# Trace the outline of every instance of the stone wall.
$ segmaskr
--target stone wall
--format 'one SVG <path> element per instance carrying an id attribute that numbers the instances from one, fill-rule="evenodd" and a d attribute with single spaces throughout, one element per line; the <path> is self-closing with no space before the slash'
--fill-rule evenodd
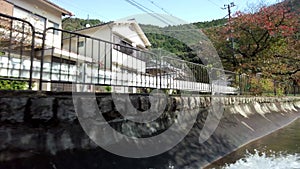
<path id="1" fill-rule="evenodd" d="M 30 158 L 39 153 L 47 154 L 53 156 L 60 152 L 72 150 L 88 150 L 99 149 L 95 143 L 86 135 L 81 126 L 76 115 L 73 100 L 77 103 L 82 110 L 87 111 L 90 118 L 96 118 L 96 112 L 89 111 L 89 105 L 93 99 L 96 102 L 100 111 L 106 119 L 103 123 L 107 122 L 118 131 L 130 136 L 139 137 L 151 136 L 168 128 L 172 123 L 176 123 L 176 119 L 178 111 L 186 111 L 186 113 L 198 113 L 197 121 L 190 133 L 178 146 L 167 153 L 173 163 L 177 166 L 185 166 L 190 165 L 196 167 L 201 167 L 231 152 L 241 146 L 251 141 L 276 130 L 288 124 L 292 121 L 299 117 L 300 101 L 300 97 L 254 97 L 232 96 L 215 97 L 194 95 L 178 96 L 170 96 L 166 98 L 167 105 L 164 113 L 147 127 L 124 120 L 116 108 L 111 94 L 97 94 L 95 97 L 91 95 L 83 93 L 78 93 L 72 97 L 72 93 L 39 92 L 29 91 L 0 91 L 0 161 L 4 163 L 11 160 L 19 158 Z M 224 112 L 219 125 L 215 132 L 210 139 L 205 142 L 205 146 L 198 143 L 198 137 L 199 133 L 203 127 L 208 114 L 207 109 L 211 106 L 213 102 L 224 104 Z M 151 105 L 148 95 L 129 95 L 130 100 L 126 100 L 125 96 L 119 95 L 118 100 L 124 104 L 124 111 L 128 110 L 128 104 L 131 103 L 137 110 L 142 111 L 148 110 L 152 106 L 160 107 L 163 102 L 158 102 L 157 105 Z M 199 159 L 195 164 L 190 161 L 181 161 L 177 159 L 188 154 Z M 196 152 L 194 147 L 189 147 L 194 144 L 198 147 Z M 109 144 L 111 140 L 102 140 Z M 186 149 L 194 150 L 192 152 L 186 150 Z M 147 165 L 146 161 L 143 165 Z"/>

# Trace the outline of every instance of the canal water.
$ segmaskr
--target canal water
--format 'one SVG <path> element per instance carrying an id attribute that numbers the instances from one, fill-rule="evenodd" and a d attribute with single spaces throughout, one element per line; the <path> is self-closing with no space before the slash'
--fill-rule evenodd
<path id="1" fill-rule="evenodd" d="M 254 169 L 300 169 L 300 118 L 292 123 L 288 126 L 277 131 L 260 139 L 253 142 L 243 147 L 221 159 L 214 163 L 205 169 Z"/>

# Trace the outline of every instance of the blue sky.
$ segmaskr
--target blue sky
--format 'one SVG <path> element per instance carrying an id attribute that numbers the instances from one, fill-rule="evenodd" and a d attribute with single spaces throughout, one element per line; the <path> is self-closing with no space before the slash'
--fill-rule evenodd
<path id="1" fill-rule="evenodd" d="M 224 4 L 228 4 L 233 1 L 236 5 L 236 7 L 232 8 L 233 13 L 238 10 L 244 10 L 247 6 L 249 4 L 257 3 L 262 0 L 195 0 L 134 0 L 141 4 L 149 9 L 154 12 L 173 16 L 181 19 L 187 22 L 209 21 L 213 19 L 217 19 L 225 17 L 228 13 L 227 10 L 222 10 L 221 7 L 224 7 Z M 56 4 L 74 13 L 76 17 L 85 19 L 89 16 L 90 19 L 98 19 L 105 22 L 118 20 L 122 18 L 132 16 L 132 15 L 145 13 L 136 7 L 130 4 L 124 0 L 49 0 Z M 279 0 L 264 0 L 264 3 L 271 4 L 275 3 Z"/>

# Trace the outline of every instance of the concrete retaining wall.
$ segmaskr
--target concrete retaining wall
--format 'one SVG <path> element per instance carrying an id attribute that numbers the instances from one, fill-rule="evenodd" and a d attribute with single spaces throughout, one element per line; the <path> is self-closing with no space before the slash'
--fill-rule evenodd
<path id="1" fill-rule="evenodd" d="M 186 138 L 177 146 L 171 150 L 157 157 L 153 157 L 154 159 L 159 158 L 163 159 L 160 164 L 155 164 L 157 168 L 171 162 L 174 166 L 181 168 L 187 167 L 198 168 L 203 166 L 229 153 L 248 142 L 263 136 L 280 128 L 288 124 L 299 117 L 300 101 L 300 97 L 244 97 L 238 96 L 222 97 L 196 96 L 171 96 L 167 98 L 167 105 L 163 114 L 156 121 L 152 122 L 151 127 L 145 129 L 141 126 L 124 120 L 117 111 L 111 95 L 109 94 L 98 94 L 96 98 L 99 108 L 109 123 L 117 130 L 127 135 L 138 137 L 155 135 L 156 133 L 168 128 L 172 123 L 176 123 L 176 112 L 183 110 L 187 113 L 197 113 L 198 117 L 196 123 Z M 107 153 L 96 145 L 85 133 L 82 129 L 78 121 L 75 111 L 71 93 L 33 92 L 1 91 L 0 100 L 0 167 L 3 165 L 9 166 L 11 160 L 21 158 L 25 158 L 29 159 L 41 153 L 53 157 L 60 153 L 65 151 L 86 150 L 98 150 L 99 155 Z M 224 113 L 218 126 L 212 137 L 202 144 L 198 143 L 199 134 L 204 125 L 205 120 L 208 114 L 207 109 L 212 104 L 212 100 L 224 105 Z M 117 97 L 124 103 L 124 110 L 126 111 L 129 102 L 138 110 L 143 111 L 150 108 L 149 97 L 145 95 L 130 95 L 130 101 L 121 96 Z M 83 93 L 78 95 L 77 99 L 81 104 L 82 109 L 88 110 L 90 100 L 96 100 Z M 109 154 L 110 159 L 100 160 L 100 162 L 110 164 L 112 160 L 123 167 L 121 157 L 116 156 Z M 154 165 L 151 159 L 144 159 L 134 164 L 139 168 L 150 167 Z M 90 112 L 89 116 L 92 118 L 97 114 L 94 112 Z M 110 140 L 102 140 L 108 144 Z"/>

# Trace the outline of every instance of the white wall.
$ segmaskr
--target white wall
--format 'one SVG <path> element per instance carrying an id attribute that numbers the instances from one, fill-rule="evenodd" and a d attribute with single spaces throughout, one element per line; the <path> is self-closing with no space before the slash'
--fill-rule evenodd
<path id="1" fill-rule="evenodd" d="M 146 63 L 143 61 L 131 56 L 120 52 L 114 49 L 112 49 L 112 61 L 113 65 L 112 70 L 115 71 L 120 71 L 120 68 L 123 67 L 123 69 L 126 69 L 139 72 L 145 73 L 146 71 Z M 118 67 L 116 67 L 116 62 L 118 65 Z"/>
<path id="2" fill-rule="evenodd" d="M 111 42 L 111 31 L 109 27 L 108 26 L 105 26 L 97 28 L 97 31 L 93 32 L 85 31 L 79 33 L 81 33 L 101 40 L 93 40 L 89 38 L 86 39 L 82 38 L 82 41 L 85 41 L 84 46 L 80 47 L 79 48 L 79 53 L 83 55 L 85 54 L 88 57 L 90 57 L 96 60 L 97 61 L 101 61 L 103 65 L 105 60 L 106 62 L 106 66 L 110 65 L 110 58 L 111 48 L 113 47 L 110 43 L 102 42 L 105 41 Z"/>
<path id="3" fill-rule="evenodd" d="M 61 16 L 62 18 L 62 13 L 54 9 L 49 7 L 38 1 L 28 0 L 7 0 L 12 3 L 16 6 L 27 10 L 28 11 L 32 12 L 32 14 L 31 14 L 25 11 L 21 11 L 18 9 L 14 8 L 13 15 L 14 16 L 28 21 L 32 24 L 37 28 L 36 31 L 42 32 L 43 28 L 43 25 L 39 22 L 32 18 L 35 16 L 33 14 L 35 14 L 43 17 L 46 18 L 46 27 L 53 26 L 49 24 L 49 21 L 55 22 L 55 23 L 59 24 L 59 28 L 61 29 L 62 21 Z M 51 34 L 47 35 L 47 39 L 46 44 L 50 45 L 51 46 L 59 47 L 61 43 L 61 38 L 60 34 L 54 36 Z M 37 42 L 39 46 L 42 42 L 43 41 L 39 39 L 35 41 Z"/>
<path id="4" fill-rule="evenodd" d="M 122 36 L 122 38 L 125 38 L 129 40 L 133 43 L 135 44 L 132 46 L 139 46 L 137 45 L 145 47 L 145 45 L 144 43 L 138 34 L 133 26 L 129 24 L 115 24 L 112 29 L 112 32 Z"/>
<path id="5" fill-rule="evenodd" d="M 37 1 L 29 0 L 7 0 L 10 2 L 20 7 L 32 12 L 32 13 L 37 14 L 44 17 L 61 25 L 61 16 L 62 14 L 58 11 L 45 5 Z"/>
<path id="6" fill-rule="evenodd" d="M 63 45 L 63 49 L 67 51 L 71 50 L 71 52 L 76 53 L 78 52 L 78 54 L 86 57 L 93 58 L 93 61 L 99 63 L 99 65 L 102 65 L 102 68 L 106 67 L 106 70 L 107 69 L 111 67 L 111 50 L 113 46 L 112 44 L 104 42 L 105 41 L 111 41 L 111 31 L 109 27 L 108 26 L 104 26 L 101 28 L 94 28 L 83 30 L 79 32 L 78 33 L 86 35 L 91 37 L 98 38 L 96 39 L 86 38 L 83 36 L 80 37 L 76 36 L 71 39 L 71 42 L 70 41 L 69 39 L 64 40 Z M 79 47 L 77 42 L 84 42 L 83 46 Z M 69 49 L 70 47 L 71 45 L 71 49 Z M 71 44 L 69 47 L 70 42 Z"/>

